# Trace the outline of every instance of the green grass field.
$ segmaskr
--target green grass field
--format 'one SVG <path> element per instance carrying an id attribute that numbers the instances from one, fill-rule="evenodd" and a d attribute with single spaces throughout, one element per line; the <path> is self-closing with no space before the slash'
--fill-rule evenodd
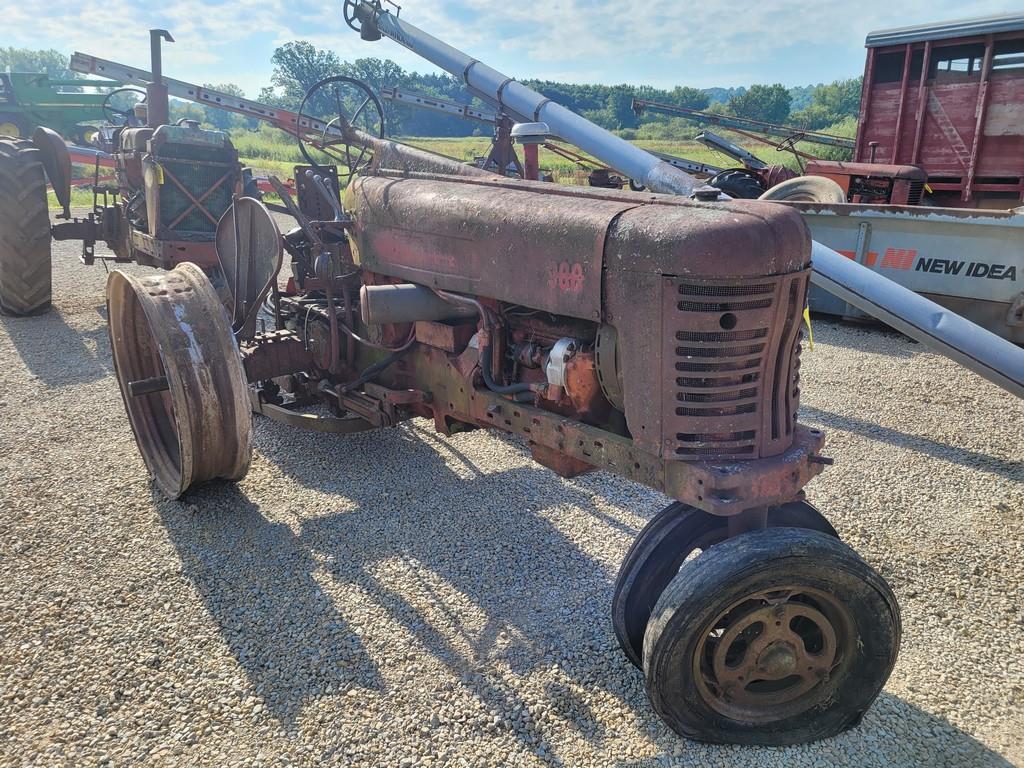
<path id="1" fill-rule="evenodd" d="M 283 179 L 292 178 L 294 165 L 306 162 L 292 137 L 268 126 L 262 126 L 259 131 L 237 131 L 232 134 L 232 140 L 243 164 L 250 167 L 259 175 L 273 174 Z M 397 137 L 399 141 L 463 161 L 469 162 L 488 153 L 490 145 L 489 137 L 432 138 L 416 137 Z M 631 142 L 642 148 L 720 167 L 737 167 L 739 163 L 692 140 L 640 140 Z M 540 154 L 541 168 L 552 173 L 557 183 L 586 185 L 587 171 L 573 161 L 541 147 Z M 791 153 L 778 152 L 771 146 L 751 141 L 722 131 L 724 136 L 752 152 L 768 163 L 780 163 L 796 169 L 796 162 Z M 92 195 L 91 191 L 75 189 L 72 193 L 72 206 L 92 207 Z M 798 144 L 799 149 L 813 154 L 816 148 Z M 50 192 L 51 208 L 57 207 L 54 197 Z"/>

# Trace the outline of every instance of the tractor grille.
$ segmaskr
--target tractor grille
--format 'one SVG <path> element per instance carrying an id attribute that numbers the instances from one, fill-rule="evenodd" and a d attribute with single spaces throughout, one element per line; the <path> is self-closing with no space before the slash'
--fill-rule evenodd
<path id="1" fill-rule="evenodd" d="M 686 460 L 755 458 L 779 454 L 791 445 L 798 401 L 798 360 L 802 318 L 808 275 L 806 271 L 776 278 L 763 278 L 755 283 L 669 281 L 665 283 L 664 324 L 669 385 L 663 417 L 667 451 L 674 458 Z"/>
<path id="2" fill-rule="evenodd" d="M 161 186 L 159 219 L 160 227 L 167 230 L 179 239 L 201 236 L 209 240 L 216 231 L 216 223 L 231 204 L 236 164 L 227 160 L 228 152 L 220 148 L 202 147 L 169 143 L 164 145 L 156 158 L 163 169 L 164 182 Z M 229 171 L 231 176 L 217 185 L 218 181 Z"/>
<path id="3" fill-rule="evenodd" d="M 912 181 L 909 183 L 908 198 L 908 205 L 917 205 L 920 203 L 924 189 L 924 181 Z"/>

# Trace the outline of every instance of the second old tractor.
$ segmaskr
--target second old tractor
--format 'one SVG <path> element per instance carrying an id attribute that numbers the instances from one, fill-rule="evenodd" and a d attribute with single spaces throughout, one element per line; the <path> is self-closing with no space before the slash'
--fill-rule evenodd
<path id="1" fill-rule="evenodd" d="M 900 611 L 887 583 L 839 539 L 829 522 L 805 500 L 803 488 L 832 461 L 821 454 L 825 435 L 798 422 L 802 320 L 810 273 L 811 240 L 797 211 L 764 202 L 709 202 L 510 179 L 369 135 L 352 127 L 352 113 L 338 110 L 311 151 L 296 203 L 282 195 L 296 225 L 282 236 L 267 208 L 257 199 L 237 197 L 218 225 L 214 244 L 224 281 L 219 293 L 204 272 L 189 262 L 145 278 L 114 270 L 108 281 L 108 317 L 117 376 L 139 448 L 159 489 L 172 498 L 213 477 L 239 481 L 247 472 L 252 448 L 252 412 L 299 427 L 343 434 L 394 426 L 413 417 L 427 418 L 444 435 L 486 427 L 520 438 L 536 461 L 566 478 L 603 469 L 663 492 L 674 500 L 638 535 L 621 568 L 612 608 L 614 630 L 628 659 L 643 670 L 651 704 L 668 725 L 687 737 L 713 742 L 788 744 L 828 737 L 856 724 L 890 676 L 900 643 Z M 341 196 L 338 167 L 354 175 Z M 287 281 L 278 275 L 287 254 Z"/>
<path id="2" fill-rule="evenodd" d="M 95 184 L 93 209 L 81 218 L 72 218 L 70 208 L 71 160 L 63 139 L 54 131 L 40 126 L 30 140 L 0 135 L 0 311 L 14 315 L 31 315 L 46 311 L 51 303 L 51 240 L 81 240 L 83 263 L 94 263 L 96 242 L 104 242 L 113 252 L 113 262 L 132 262 L 167 269 L 187 260 L 216 275 L 219 268 L 215 250 L 216 227 L 235 196 L 243 191 L 244 173 L 230 140 L 224 132 L 204 130 L 190 120 L 168 125 L 168 97 L 160 76 L 160 39 L 172 40 L 166 30 L 151 31 L 154 80 L 148 87 L 144 126 L 140 116 L 104 106 L 107 117 L 122 122 L 113 132 L 116 185 Z M 56 223 L 50 223 L 46 190 L 48 179 L 63 210 Z"/>

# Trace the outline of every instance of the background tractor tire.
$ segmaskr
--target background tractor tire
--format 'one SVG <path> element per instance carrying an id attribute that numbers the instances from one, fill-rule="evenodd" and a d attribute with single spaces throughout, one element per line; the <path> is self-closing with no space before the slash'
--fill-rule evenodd
<path id="1" fill-rule="evenodd" d="M 45 312 L 51 305 L 51 238 L 45 172 L 30 141 L 0 139 L 0 312 L 11 315 L 31 315 Z"/>
<path id="2" fill-rule="evenodd" d="M 31 125 L 22 118 L 14 115 L 0 115 L 0 137 L 5 137 L 13 139 L 23 139 L 28 138 L 32 129 Z"/>
<path id="3" fill-rule="evenodd" d="M 758 199 L 765 190 L 757 175 L 745 169 L 739 168 L 737 169 L 728 169 L 720 172 L 708 180 L 707 184 L 715 187 L 735 199 Z"/>
<path id="4" fill-rule="evenodd" d="M 836 182 L 828 178 L 817 176 L 800 176 L 777 184 L 759 196 L 760 200 L 806 202 L 826 204 L 847 203 L 846 194 Z"/>

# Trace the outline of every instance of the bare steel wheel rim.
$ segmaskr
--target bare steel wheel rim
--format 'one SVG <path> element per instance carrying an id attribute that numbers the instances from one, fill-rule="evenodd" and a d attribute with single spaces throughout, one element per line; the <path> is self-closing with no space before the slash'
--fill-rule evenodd
<path id="1" fill-rule="evenodd" d="M 242 363 L 226 314 L 208 277 L 194 264 L 185 263 L 166 273 L 139 278 L 117 270 L 111 273 L 107 287 L 108 324 L 116 372 L 128 416 L 142 457 L 161 492 L 175 499 L 194 484 L 215 478 L 239 480 L 247 473 L 251 454 L 251 421 L 246 380 Z M 132 393 L 132 383 L 163 381 L 163 387 Z"/>
<path id="2" fill-rule="evenodd" d="M 799 586 L 784 586 L 756 593 L 737 602 L 719 614 L 700 636 L 693 659 L 693 674 L 699 694 L 712 709 L 732 719 L 761 723 L 773 722 L 801 713 L 828 700 L 835 690 L 837 678 L 846 667 L 854 639 L 851 613 L 836 597 L 821 590 Z"/>

